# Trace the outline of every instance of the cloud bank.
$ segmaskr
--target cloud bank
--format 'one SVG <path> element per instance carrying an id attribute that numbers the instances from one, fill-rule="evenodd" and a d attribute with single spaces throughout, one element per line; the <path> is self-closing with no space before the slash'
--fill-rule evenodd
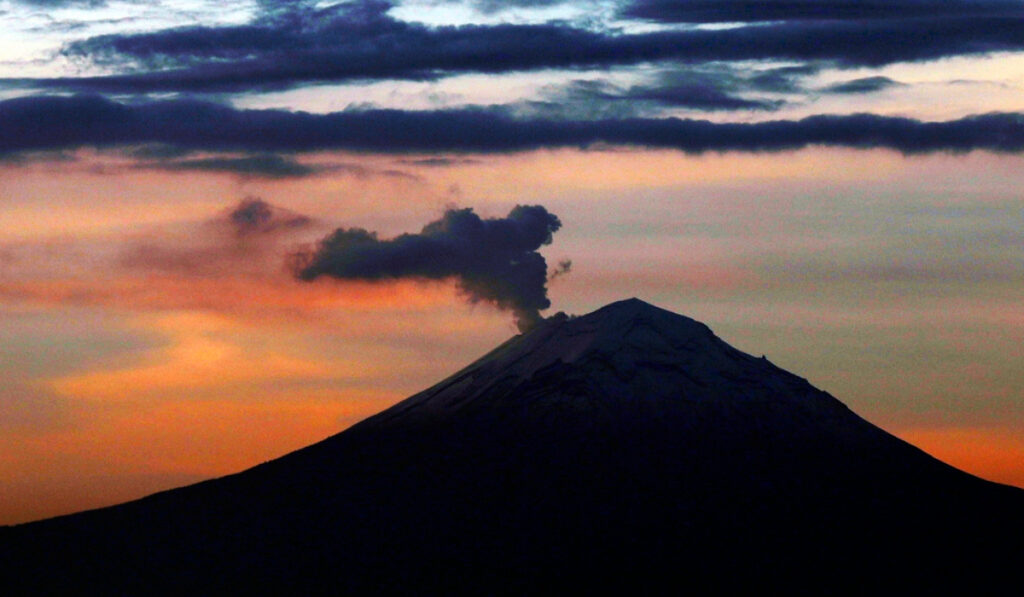
<path id="1" fill-rule="evenodd" d="M 552 236 L 561 226 L 560 220 L 541 206 L 518 205 L 504 218 L 481 218 L 470 209 L 448 209 L 439 220 L 427 224 L 418 234 L 403 234 L 388 240 L 380 240 L 376 233 L 359 228 L 340 228 L 319 242 L 315 249 L 296 255 L 295 272 L 299 279 L 309 281 L 325 276 L 345 280 L 393 280 L 406 278 L 432 280 L 454 279 L 461 292 L 472 302 L 486 302 L 513 313 L 518 328 L 524 333 L 542 320 L 539 312 L 550 307 L 547 291 L 547 264 L 538 249 L 552 241 Z"/>
<path id="2" fill-rule="evenodd" d="M 738 151 L 751 152 L 793 150 L 816 145 L 866 149 L 887 148 L 910 154 L 942 151 L 963 152 L 975 150 L 1018 152 L 1024 149 L 1024 113 L 992 113 L 939 122 L 866 114 L 813 116 L 799 120 L 781 120 L 751 123 L 724 123 L 678 118 L 631 118 L 590 120 L 516 119 L 501 109 L 466 109 L 431 111 L 375 110 L 337 112 L 320 115 L 279 110 L 240 110 L 217 104 L 190 100 L 178 100 L 124 104 L 93 96 L 70 97 L 24 97 L 0 102 L 0 155 L 43 150 L 140 145 L 159 143 L 192 150 L 263 152 L 293 152 L 331 150 L 390 152 L 510 152 L 549 148 L 613 145 L 676 149 L 691 153 L 714 151 Z"/>

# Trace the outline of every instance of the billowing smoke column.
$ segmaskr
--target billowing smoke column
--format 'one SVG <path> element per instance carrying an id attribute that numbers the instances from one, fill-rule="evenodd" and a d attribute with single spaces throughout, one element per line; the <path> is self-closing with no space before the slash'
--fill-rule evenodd
<path id="1" fill-rule="evenodd" d="M 483 219 L 470 208 L 447 210 L 439 220 L 429 223 L 417 234 L 403 234 L 389 240 L 380 240 L 375 233 L 359 228 L 340 228 L 319 242 L 316 249 L 297 256 L 296 276 L 307 281 L 323 276 L 352 280 L 379 280 L 407 278 L 456 280 L 459 288 L 471 302 L 484 301 L 513 312 L 519 330 L 525 332 L 542 320 L 538 312 L 550 306 L 546 288 L 547 270 L 545 259 L 536 250 L 552 241 L 552 234 L 561 227 L 561 221 L 542 206 L 518 205 L 504 218 Z"/>

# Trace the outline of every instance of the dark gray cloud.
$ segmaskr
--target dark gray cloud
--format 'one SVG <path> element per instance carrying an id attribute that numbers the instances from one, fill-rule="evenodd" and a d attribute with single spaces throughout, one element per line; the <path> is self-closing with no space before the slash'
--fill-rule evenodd
<path id="1" fill-rule="evenodd" d="M 590 82 L 577 82 L 570 95 L 570 99 L 594 99 L 635 102 L 647 102 L 662 106 L 704 111 L 743 110 L 776 110 L 783 102 L 762 98 L 746 98 L 737 94 L 757 87 L 758 83 L 748 80 L 752 74 L 722 67 L 716 69 L 706 68 L 681 69 L 662 71 L 652 83 L 631 86 L 623 89 L 617 89 L 608 85 L 595 85 Z"/>
<path id="2" fill-rule="evenodd" d="M 678 66 L 660 71 L 652 81 L 627 88 L 606 91 L 600 96 L 606 99 L 628 99 L 631 103 L 644 102 L 665 106 L 709 111 L 722 110 L 772 110 L 780 107 L 785 101 L 763 97 L 764 93 L 777 94 L 803 93 L 807 91 L 802 79 L 820 72 L 823 66 L 816 64 L 808 64 L 754 68 L 723 63 Z M 585 99 L 587 89 L 580 89 L 575 93 L 568 94 L 566 100 Z M 760 98 L 750 94 L 762 94 Z"/>
<path id="3" fill-rule="evenodd" d="M 649 101 L 665 106 L 705 111 L 744 110 L 774 110 L 781 106 L 782 102 L 777 100 L 755 99 L 748 99 L 731 94 L 709 81 L 681 81 L 672 85 L 655 87 L 631 87 L 619 98 L 631 101 Z"/>
<path id="4" fill-rule="evenodd" d="M 801 80 L 806 77 L 814 75 L 821 71 L 821 66 L 816 64 L 804 64 L 770 68 L 754 71 L 746 79 L 746 84 L 752 90 L 779 93 L 792 93 L 804 91 Z"/>
<path id="5" fill-rule="evenodd" d="M 452 279 L 471 302 L 486 302 L 513 313 L 519 330 L 526 331 L 541 321 L 540 311 L 550 307 L 546 286 L 548 266 L 538 249 L 552 241 L 552 236 L 561 226 L 559 219 L 541 206 L 515 206 L 506 218 L 482 218 L 469 209 L 448 209 L 439 220 L 429 223 L 418 233 L 401 235 L 389 240 L 380 240 L 376 233 L 359 228 L 340 228 L 322 240 L 314 250 L 296 255 L 295 268 L 297 278 L 309 281 L 324 276 L 348 280 L 390 280 L 403 278 L 437 280 Z"/>
<path id="6" fill-rule="evenodd" d="M 797 149 L 813 145 L 859 148 L 888 148 L 907 153 L 984 150 L 1015 153 L 1024 150 L 1024 113 L 992 113 L 939 122 L 865 114 L 813 116 L 799 120 L 785 120 L 750 123 L 719 123 L 703 120 L 668 118 L 630 118 L 587 120 L 516 119 L 502 109 L 470 109 L 430 111 L 372 110 L 339 112 L 321 115 L 277 110 L 240 110 L 217 104 L 186 100 L 120 104 L 99 97 L 23 97 L 0 102 L 0 155 L 41 150 L 162 144 L 207 151 L 288 152 L 339 149 L 401 153 L 424 152 L 510 152 L 556 147 L 587 147 L 597 144 L 673 148 L 692 153 L 711 151 L 773 151 Z"/>
<path id="7" fill-rule="evenodd" d="M 21 80 L 8 79 L 4 85 L 131 93 L 168 91 L 209 92 L 285 88 L 306 83 L 390 79 L 425 80 L 461 73 L 501 73 L 551 68 L 600 68 L 662 61 L 690 62 L 758 60 L 827 61 L 843 66 L 868 66 L 1024 48 L 1024 13 L 986 14 L 937 12 L 926 18 L 855 20 L 800 20 L 724 29 L 691 29 L 633 33 L 584 29 L 567 23 L 475 25 L 435 27 L 400 21 L 387 14 L 392 4 L 375 0 L 366 0 L 323 8 L 275 4 L 247 25 L 176 28 L 144 33 L 110 34 L 72 42 L 63 52 L 75 60 L 90 60 L 121 72 L 107 76 Z"/>
<path id="8" fill-rule="evenodd" d="M 624 16 L 667 23 L 712 23 L 811 20 L 843 20 L 898 19 L 944 16 L 960 17 L 999 14 L 1017 14 L 1024 6 L 1019 0 L 630 0 L 621 11 Z"/>
<path id="9" fill-rule="evenodd" d="M 903 85 L 903 84 L 885 76 L 875 76 L 871 77 L 860 78 L 828 86 L 822 90 L 830 93 L 849 94 L 862 94 L 880 91 L 889 88 Z"/>
<path id="10" fill-rule="evenodd" d="M 549 86 L 542 91 L 542 99 L 521 102 L 511 107 L 521 116 L 538 116 L 548 118 L 592 120 L 606 118 L 622 118 L 661 114 L 666 108 L 699 111 L 775 110 L 783 104 L 782 100 L 743 97 L 740 93 L 755 88 L 756 84 L 748 80 L 749 74 L 738 70 L 722 67 L 718 68 L 699 68 L 668 70 L 660 73 L 650 82 L 628 86 L 618 85 L 606 80 L 574 80 L 565 85 Z"/>

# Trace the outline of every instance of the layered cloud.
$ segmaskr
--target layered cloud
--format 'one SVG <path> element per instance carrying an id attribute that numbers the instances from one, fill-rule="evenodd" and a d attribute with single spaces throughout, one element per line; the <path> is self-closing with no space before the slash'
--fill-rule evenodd
<path id="1" fill-rule="evenodd" d="M 859 114 L 749 123 L 724 123 L 678 118 L 630 118 L 591 120 L 517 119 L 500 109 L 470 109 L 430 111 L 372 110 L 339 112 L 321 115 L 277 110 L 240 110 L 217 104 L 187 100 L 123 104 L 96 97 L 26 97 L 0 102 L 0 155 L 88 146 L 99 147 L 160 143 L 187 149 L 261 152 L 342 149 L 399 153 L 421 151 L 506 152 L 562 147 L 585 147 L 602 144 L 677 149 L 685 152 L 794 150 L 810 146 L 834 146 L 866 149 L 886 148 L 908 153 L 984 150 L 1015 153 L 1024 149 L 1024 115 L 1017 113 L 991 113 L 942 122 L 926 122 L 908 118 Z"/>
<path id="2" fill-rule="evenodd" d="M 114 33 L 68 42 L 61 51 L 66 58 L 98 66 L 111 73 L 102 76 L 7 80 L 6 85 L 120 93 L 246 91 L 284 88 L 311 83 L 399 79 L 424 80 L 469 73 L 507 73 L 548 69 L 604 68 L 662 62 L 702 63 L 728 61 L 824 61 L 844 66 L 871 66 L 1024 49 L 1024 10 L 1019 2 L 995 0 L 986 2 L 921 0 L 893 2 L 687 2 L 637 1 L 625 7 L 623 15 L 663 22 L 705 23 L 767 21 L 753 26 L 718 28 L 667 28 L 637 32 L 612 22 L 594 28 L 563 21 L 435 26 L 400 20 L 389 13 L 395 4 L 384 0 L 360 0 L 321 7 L 308 2 L 263 2 L 261 11 L 247 24 L 179 27 L 139 33 Z"/>

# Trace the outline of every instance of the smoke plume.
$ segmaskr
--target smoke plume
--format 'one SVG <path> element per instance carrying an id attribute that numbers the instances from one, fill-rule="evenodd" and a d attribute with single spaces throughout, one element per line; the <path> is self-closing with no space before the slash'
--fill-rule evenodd
<path id="1" fill-rule="evenodd" d="M 257 197 L 246 197 L 228 215 L 228 219 L 238 236 L 242 236 L 261 232 L 265 233 L 282 229 L 299 228 L 306 226 L 312 222 L 310 218 L 272 205 Z"/>
<path id="2" fill-rule="evenodd" d="M 319 242 L 315 249 L 297 255 L 295 274 L 300 279 L 308 281 L 324 276 L 350 280 L 384 280 L 404 278 L 437 280 L 453 279 L 470 302 L 488 302 L 513 313 L 519 330 L 525 332 L 542 320 L 539 311 L 551 306 L 546 292 L 547 267 L 544 257 L 537 252 L 540 247 L 551 242 L 553 233 L 561 227 L 561 221 L 542 206 L 518 205 L 504 218 L 480 218 L 471 208 L 447 210 L 439 220 L 429 223 L 418 234 L 403 234 L 389 240 L 380 240 L 376 233 L 359 228 L 340 228 Z"/>

